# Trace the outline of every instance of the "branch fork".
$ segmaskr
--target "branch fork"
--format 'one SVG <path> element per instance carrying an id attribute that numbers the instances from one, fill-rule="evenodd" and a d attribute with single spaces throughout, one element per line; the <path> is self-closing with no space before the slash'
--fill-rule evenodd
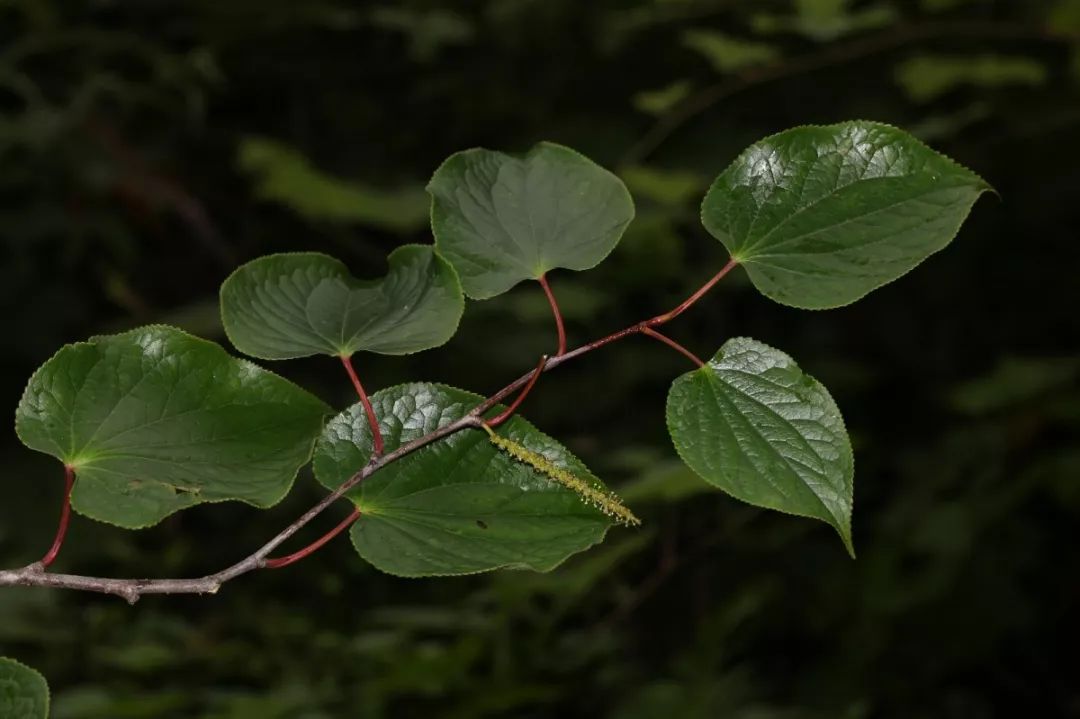
<path id="1" fill-rule="evenodd" d="M 645 334 L 668 344 L 700 364 L 701 360 L 654 329 L 677 317 L 698 301 L 738 263 L 733 258 L 712 278 L 689 298 L 672 310 L 566 352 L 565 334 L 561 329 L 561 317 L 545 280 L 541 282 L 550 298 L 560 331 L 560 349 L 555 357 L 542 356 L 535 369 L 515 380 L 483 401 L 460 419 L 385 453 L 376 415 L 348 357 L 342 355 L 341 360 L 360 397 L 372 429 L 374 452 L 364 467 L 253 553 L 236 563 L 216 573 L 192 579 L 133 579 L 105 578 L 47 572 L 62 544 L 70 516 L 70 491 L 74 481 L 74 471 L 67 467 L 65 501 L 54 545 L 42 560 L 15 570 L 0 570 L 0 586 L 32 586 L 78 590 L 118 596 L 133 604 L 147 594 L 215 594 L 229 581 L 255 570 L 287 566 L 314 553 L 358 519 L 361 513 L 357 508 L 331 531 L 304 549 L 281 558 L 268 558 L 271 553 L 347 493 L 380 469 L 427 445 L 467 428 L 493 427 L 511 417 L 535 385 L 540 375 L 574 358 L 633 334 Z M 522 390 L 509 408 L 486 424 L 482 416 L 518 389 Z"/>

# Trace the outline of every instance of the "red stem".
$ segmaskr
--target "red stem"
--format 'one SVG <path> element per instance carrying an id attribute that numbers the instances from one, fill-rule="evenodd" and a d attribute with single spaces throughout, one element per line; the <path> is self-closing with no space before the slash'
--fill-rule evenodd
<path id="1" fill-rule="evenodd" d="M 264 568 L 273 569 L 285 567 L 305 558 L 322 547 L 354 523 L 362 514 L 357 507 L 352 513 L 333 529 L 322 537 L 298 552 L 279 558 L 269 558 L 265 560 Z"/>
<path id="2" fill-rule="evenodd" d="M 732 258 L 719 272 L 686 300 L 669 312 L 644 321 L 565 353 L 565 335 L 559 310 L 546 279 L 542 276 L 539 280 L 551 304 L 559 331 L 560 341 L 560 353 L 555 359 L 542 356 L 533 372 L 517 380 L 485 400 L 469 413 L 477 416 L 492 407 L 519 387 L 521 391 L 509 407 L 486 424 L 490 427 L 496 427 L 511 417 L 531 391 L 544 371 L 572 358 L 633 334 L 646 334 L 670 345 L 690 358 L 699 366 L 705 365 L 701 360 L 669 338 L 652 329 L 675 318 L 699 300 L 738 263 Z M 355 522 L 360 517 L 360 510 L 356 509 L 353 513 L 327 534 L 306 548 L 288 556 L 274 559 L 267 559 L 265 565 L 268 569 L 287 566 L 312 554 Z M 382 438 L 373 409 L 351 363 L 350 357 L 342 355 L 341 359 L 365 407 L 375 440 L 375 458 L 382 453 Z"/>
<path id="3" fill-rule="evenodd" d="M 671 311 L 648 320 L 644 324 L 650 327 L 663 324 L 677 317 L 694 304 L 739 263 L 732 257 L 728 262 L 720 271 L 693 294 L 683 302 Z"/>
<path id="4" fill-rule="evenodd" d="M 577 348 L 556 360 L 560 364 L 562 360 L 585 353 L 621 339 L 631 334 L 642 333 L 647 328 L 651 328 L 665 324 L 679 316 L 698 301 L 734 268 L 739 263 L 732 257 L 722 269 L 689 297 L 669 312 L 654 317 Z"/>
<path id="5" fill-rule="evenodd" d="M 643 333 L 666 344 L 681 353 L 692 361 L 699 367 L 704 367 L 705 363 L 693 353 L 675 341 L 659 332 L 645 325 L 642 330 Z"/>
<path id="6" fill-rule="evenodd" d="M 644 333 L 645 329 L 665 324 L 681 314 L 702 298 L 706 293 L 739 263 L 732 257 L 721 270 L 683 302 L 671 311 L 636 324 L 613 333 L 607 336 L 575 348 L 562 355 L 552 358 L 545 364 L 544 371 L 553 369 L 565 362 L 631 335 Z M 489 409 L 532 380 L 532 373 L 519 378 L 489 397 L 469 413 L 474 416 L 478 416 Z"/>
<path id="7" fill-rule="evenodd" d="M 384 443 L 379 423 L 370 400 L 361 383 L 351 361 L 351 356 L 341 354 L 340 359 L 346 370 L 362 403 L 372 432 L 374 445 L 373 456 L 377 457 L 383 455 Z"/>
<path id="8" fill-rule="evenodd" d="M 660 335 L 651 329 L 671 320 L 690 307 L 736 265 L 732 259 L 722 270 L 689 298 L 670 312 L 641 322 L 551 359 L 542 358 L 537 369 L 520 377 L 483 401 L 459 419 L 396 448 L 384 457 L 373 456 L 366 466 L 256 552 L 240 562 L 215 574 L 192 580 L 115 580 L 73 575 L 58 575 L 42 571 L 42 566 L 53 561 L 63 540 L 70 513 L 70 493 L 74 480 L 74 469 L 66 467 L 67 488 L 60 526 L 54 546 L 42 561 L 15 572 L 0 571 L 0 585 L 51 586 L 116 594 L 133 603 L 146 593 L 214 593 L 225 582 L 260 567 L 280 568 L 300 560 L 318 550 L 359 518 L 360 510 L 356 509 L 332 531 L 303 550 L 282 558 L 262 559 L 271 551 L 367 477 L 382 467 L 408 454 L 465 428 L 486 426 L 480 416 L 520 388 L 525 388 L 509 411 L 516 409 L 543 372 L 554 368 L 566 361 L 632 334 Z M 382 443 L 373 410 L 347 356 L 342 361 L 365 405 L 376 442 Z"/>
<path id="9" fill-rule="evenodd" d="M 543 289 L 553 313 L 556 324 L 558 336 L 558 348 L 556 356 L 561 356 L 566 353 L 567 341 L 564 324 L 561 312 L 554 295 L 546 278 L 546 275 L 543 274 L 537 279 Z"/>
<path id="10" fill-rule="evenodd" d="M 534 387 L 539 377 L 543 372 L 549 358 L 545 355 L 540 358 L 540 361 L 525 386 L 511 405 L 505 410 L 494 418 L 487 422 L 488 426 L 493 428 L 498 426 L 511 417 Z"/>
<path id="11" fill-rule="evenodd" d="M 56 559 L 63 544 L 69 526 L 71 510 L 70 499 L 75 477 L 72 467 L 65 466 L 65 489 L 61 513 L 58 528 L 52 546 L 40 562 L 43 568 L 48 568 Z"/>

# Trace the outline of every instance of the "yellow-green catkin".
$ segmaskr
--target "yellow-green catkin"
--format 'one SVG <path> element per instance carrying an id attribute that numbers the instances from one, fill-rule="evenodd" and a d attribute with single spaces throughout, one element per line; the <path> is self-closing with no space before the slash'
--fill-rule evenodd
<path id="1" fill-rule="evenodd" d="M 595 507 L 618 522 L 628 526 L 639 526 L 640 521 L 621 501 L 613 492 L 600 490 L 563 468 L 557 466 L 546 458 L 514 441 L 496 434 L 487 424 L 482 424 L 492 443 L 515 459 L 532 467 L 567 488 L 578 494 L 585 503 Z"/>

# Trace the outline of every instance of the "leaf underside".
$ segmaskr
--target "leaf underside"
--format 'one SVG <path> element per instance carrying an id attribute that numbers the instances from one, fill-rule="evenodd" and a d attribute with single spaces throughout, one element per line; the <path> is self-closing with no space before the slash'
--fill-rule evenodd
<path id="1" fill-rule="evenodd" d="M 221 286 L 222 321 L 229 339 L 241 352 L 261 359 L 282 360 L 319 354 L 348 356 L 361 350 L 391 355 L 409 354 L 442 345 L 455 334 L 465 303 L 454 269 L 429 246 L 409 245 L 399 248 L 389 255 L 389 272 L 383 280 L 356 281 L 342 262 L 321 253 L 290 253 L 265 256 L 241 266 Z"/>
<path id="2" fill-rule="evenodd" d="M 438 249 L 456 268 L 468 297 L 484 299 L 499 295 L 525 279 L 536 279 L 553 269 L 585 270 L 596 266 L 614 249 L 635 212 L 632 200 L 624 184 L 616 176 L 575 151 L 553 143 L 539 143 L 523 159 L 481 148 L 455 153 L 437 169 L 427 188 L 432 197 L 432 227 Z"/>

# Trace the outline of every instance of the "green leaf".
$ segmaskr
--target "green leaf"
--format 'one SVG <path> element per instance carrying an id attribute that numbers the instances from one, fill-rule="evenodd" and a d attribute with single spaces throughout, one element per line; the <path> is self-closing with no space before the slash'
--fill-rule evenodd
<path id="1" fill-rule="evenodd" d="M 301 152 L 285 144 L 267 138 L 252 137 L 243 139 L 238 152 L 237 166 L 255 179 L 255 195 L 262 199 L 277 202 L 287 206 L 306 218 L 323 222 L 360 223 L 402 233 L 411 233 L 423 227 L 427 216 L 427 201 L 422 188 L 416 185 L 390 190 L 332 176 L 315 168 Z"/>
<path id="2" fill-rule="evenodd" d="M 895 8 L 884 4 L 871 4 L 860 9 L 851 9 L 852 0 L 795 0 L 794 15 L 777 15 L 764 13 L 751 17 L 752 28 L 759 33 L 783 33 L 794 32 L 820 42 L 832 41 L 844 36 L 889 25 L 896 20 L 898 13 Z"/>
<path id="3" fill-rule="evenodd" d="M 672 207 L 682 207 L 699 197 L 707 182 L 706 178 L 694 172 L 672 169 L 636 165 L 624 168 L 621 172 L 622 178 L 635 195 L 649 199 L 661 205 Z"/>
<path id="4" fill-rule="evenodd" d="M 674 381 L 667 400 L 667 422 L 675 447 L 684 462 L 702 478 L 736 498 L 753 505 L 823 520 L 835 528 L 853 557 L 850 523 L 853 501 L 853 454 L 840 412 L 824 386 L 806 374 L 786 354 L 746 337 L 728 340 L 706 366 L 683 375 Z"/>
<path id="5" fill-rule="evenodd" d="M 525 279 L 537 279 L 555 267 L 581 271 L 595 266 L 613 250 L 634 214 L 634 205 L 626 188 L 616 176 L 571 149 L 551 143 L 539 143 L 523 159 L 481 148 L 455 153 L 437 169 L 427 189 L 432 196 L 431 219 L 437 247 L 459 273 L 466 294 L 478 300 L 499 295 Z"/>
<path id="6" fill-rule="evenodd" d="M 425 10 L 385 6 L 372 9 L 369 17 L 374 26 L 401 33 L 409 39 L 409 55 L 418 62 L 433 62 L 444 47 L 469 44 L 475 34 L 475 27 L 467 17 L 454 11 L 436 8 Z"/>
<path id="7" fill-rule="evenodd" d="M 698 495 L 711 492 L 710 488 L 702 483 L 696 473 L 691 470 L 682 462 L 672 459 L 651 468 L 636 478 L 626 483 L 621 489 L 621 495 L 626 502 L 636 505 L 659 504 L 674 504 Z"/>
<path id="8" fill-rule="evenodd" d="M 1080 376 L 1080 356 L 1044 357 L 1005 357 L 1000 359 L 994 370 L 983 376 L 970 379 L 952 390 L 947 396 L 951 405 L 955 410 L 974 416 L 985 415 L 1000 411 L 1020 412 L 1025 403 L 1033 402 L 1042 397 L 1064 397 Z"/>
<path id="9" fill-rule="evenodd" d="M 635 108 L 644 113 L 656 116 L 662 115 L 671 110 L 690 95 L 693 89 L 693 83 L 689 80 L 676 80 L 660 88 L 640 92 L 634 95 L 632 99 Z"/>
<path id="10" fill-rule="evenodd" d="M 1050 30 L 1063 35 L 1080 32 L 1080 2 L 1076 0 L 1058 0 L 1048 15 L 1046 26 Z"/>
<path id="11" fill-rule="evenodd" d="M 688 30 L 683 35 L 683 45 L 700 53 L 713 67 L 717 72 L 726 73 L 774 60 L 779 57 L 779 50 L 774 45 L 740 39 L 723 33 L 706 30 Z"/>
<path id="12" fill-rule="evenodd" d="M 820 309 L 846 305 L 906 273 L 952 240 L 978 196 L 991 188 L 981 178 L 898 129 L 878 123 L 859 121 L 827 126 L 801 127 L 772 136 L 751 146 L 720 175 L 707 193 L 702 208 L 702 223 L 746 269 L 756 289 L 777 302 L 801 308 Z"/>
<path id="13" fill-rule="evenodd" d="M 351 531 L 358 554 L 384 572 L 409 577 L 467 574 L 505 567 L 549 571 L 569 556 L 601 541 L 611 521 L 596 508 L 582 502 L 578 495 L 495 447 L 481 429 L 466 429 L 416 451 L 378 471 L 348 495 L 364 513 Z M 437 384 L 413 383 L 382 390 L 371 397 L 388 451 L 461 418 L 484 398 L 467 392 Z M 315 477 L 328 488 L 336 488 L 366 464 L 372 452 L 371 435 L 361 405 L 355 405 L 330 421 L 317 445 L 314 462 Z M 517 416 L 500 426 L 498 433 L 530 449 L 599 489 L 604 487 L 572 453 Z"/>
<path id="14" fill-rule="evenodd" d="M 465 306 L 459 281 L 451 266 L 428 246 L 409 245 L 398 248 L 389 256 L 389 271 L 385 279 L 361 282 L 352 277 L 344 263 L 320 253 L 290 253 L 265 256 L 241 266 L 221 286 L 221 306 L 223 322 L 228 337 L 241 352 L 258 358 L 275 360 L 296 358 L 319 354 L 348 356 L 360 350 L 392 355 L 409 354 L 444 344 L 454 335 Z"/>
<path id="15" fill-rule="evenodd" d="M 987 54 L 976 56 L 962 57 L 924 54 L 912 57 L 897 66 L 895 73 L 896 79 L 912 100 L 922 103 L 933 100 L 963 85 L 972 85 L 982 88 L 994 88 L 1012 85 L 1037 86 L 1045 84 L 1047 77 L 1047 69 L 1038 61 L 1025 57 L 1013 57 Z"/>
<path id="16" fill-rule="evenodd" d="M 0 657 L 0 717 L 7 719 L 48 719 L 50 697 L 47 682 L 40 673 L 12 659 Z"/>
<path id="17" fill-rule="evenodd" d="M 220 346 L 166 326 L 151 326 L 66 346 L 33 374 L 16 412 L 16 432 L 26 446 L 52 456 L 75 469 L 77 479 L 72 495 L 72 508 L 88 517 L 129 528 L 149 527 L 173 512 L 205 502 L 240 500 L 259 507 L 270 507 L 286 495 L 300 467 L 307 463 L 329 407 L 293 384 L 248 362 L 230 357 Z"/>

